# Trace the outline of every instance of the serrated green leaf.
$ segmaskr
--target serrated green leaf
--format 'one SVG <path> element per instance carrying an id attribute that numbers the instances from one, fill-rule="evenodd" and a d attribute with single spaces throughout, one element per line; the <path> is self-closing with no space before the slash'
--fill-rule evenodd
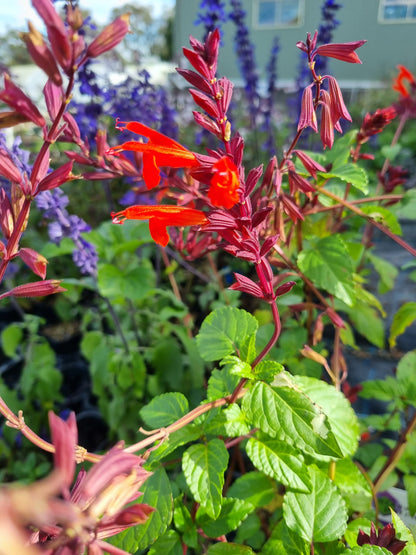
<path id="1" fill-rule="evenodd" d="M 266 437 L 260 439 L 254 438 L 250 438 L 246 446 L 246 450 L 249 457 L 255 467 L 263 472 L 267 476 L 274 478 L 288 488 L 299 491 L 306 492 L 311 490 L 311 483 L 306 466 L 302 457 L 299 452 L 293 447 L 284 442 L 270 439 Z"/>
<path id="2" fill-rule="evenodd" d="M 319 240 L 308 249 L 303 250 L 298 257 L 298 264 L 299 268 L 307 277 L 313 281 L 316 286 L 323 289 L 332 294 L 349 306 L 353 305 L 355 297 L 353 282 L 353 266 L 348 251 L 343 241 L 339 235 L 333 235 Z"/>
<path id="3" fill-rule="evenodd" d="M 395 398 L 399 396 L 401 392 L 398 381 L 391 376 L 387 376 L 384 380 L 379 380 L 365 381 L 361 384 L 363 389 L 359 392 L 359 396 L 363 398 L 376 399 L 388 402 Z"/>
<path id="4" fill-rule="evenodd" d="M 234 403 L 226 408 L 222 411 L 225 417 L 225 422 L 224 424 L 225 432 L 228 437 L 232 437 L 243 436 L 249 433 L 250 429 L 248 425 L 244 414 L 238 405 Z"/>
<path id="5" fill-rule="evenodd" d="M 256 333 L 258 326 L 257 320 L 250 314 L 243 310 L 232 307 L 225 307 L 213 311 L 203 322 L 199 333 L 196 338 L 198 347 L 201 357 L 205 360 L 210 361 L 219 360 L 228 355 L 235 354 L 239 354 L 239 352 Z"/>
<path id="6" fill-rule="evenodd" d="M 403 333 L 416 319 L 416 302 L 408 302 L 403 304 L 394 315 L 390 330 L 389 343 L 391 348 L 396 347 L 396 341 L 397 337 Z"/>
<path id="7" fill-rule="evenodd" d="M 236 481 L 228 488 L 227 496 L 248 501 L 257 508 L 259 508 L 269 504 L 273 499 L 276 493 L 273 480 L 271 480 L 262 473 L 257 471 L 253 471 L 247 473 L 236 479 Z"/>
<path id="8" fill-rule="evenodd" d="M 345 551 L 346 555 L 350 554 L 355 555 L 391 555 L 390 551 L 384 548 L 372 545 L 364 545 L 362 546 L 357 546 L 350 550 Z"/>
<path id="9" fill-rule="evenodd" d="M 13 358 L 17 355 L 16 351 L 19 344 L 21 344 L 23 337 L 23 331 L 20 325 L 15 324 L 11 324 L 2 330 L 1 335 L 1 346 L 4 353 L 8 358 Z"/>
<path id="10" fill-rule="evenodd" d="M 228 542 L 227 543 L 219 542 L 210 546 L 207 552 L 207 555 L 255 555 L 253 550 L 249 546 L 232 543 Z"/>
<path id="11" fill-rule="evenodd" d="M 178 533 L 173 530 L 169 530 L 155 542 L 149 550 L 148 555 L 183 555 L 183 549 L 181 539 Z"/>
<path id="12" fill-rule="evenodd" d="M 181 393 L 175 392 L 176 393 L 171 392 L 157 396 L 148 404 L 141 409 L 139 413 L 146 425 L 152 429 L 166 427 L 186 414 L 189 410 L 189 405 L 185 396 Z"/>
<path id="13" fill-rule="evenodd" d="M 336 462 L 334 482 L 338 487 L 342 495 L 348 506 L 350 512 L 364 513 L 370 509 L 372 500 L 372 493 L 367 481 L 351 459 L 346 458 Z"/>
<path id="14" fill-rule="evenodd" d="M 196 440 L 200 437 L 200 430 L 196 425 L 192 423 L 168 435 L 170 436 L 160 441 L 158 447 L 150 453 L 148 460 L 148 464 L 152 464 L 156 461 L 161 461 L 177 449 L 182 446 Z"/>
<path id="15" fill-rule="evenodd" d="M 210 401 L 216 400 L 231 394 L 237 386 L 239 381 L 239 377 L 230 373 L 229 369 L 225 368 L 221 370 L 214 369 L 208 382 L 207 399 Z"/>
<path id="16" fill-rule="evenodd" d="M 183 541 L 187 545 L 192 548 L 196 548 L 198 544 L 198 534 L 197 530 L 196 525 L 188 509 L 184 503 L 182 497 L 184 496 L 181 496 L 175 500 L 174 509 L 174 523 L 177 530 L 181 532 Z"/>
<path id="17" fill-rule="evenodd" d="M 306 541 L 327 542 L 335 540 L 342 536 L 346 528 L 348 517 L 344 501 L 329 477 L 312 464 L 309 468 L 312 485 L 312 492 L 306 493 L 288 491 L 284 497 L 283 508 L 284 519 L 288 527 L 299 535 Z"/>
<path id="18" fill-rule="evenodd" d="M 310 544 L 309 544 L 297 534 L 291 531 L 283 520 L 280 521 L 275 528 L 274 528 L 270 537 L 264 545 L 260 555 L 310 555 Z"/>
<path id="19" fill-rule="evenodd" d="M 228 355 L 221 361 L 220 365 L 226 367 L 230 373 L 237 376 L 241 378 L 254 379 L 254 375 L 250 364 L 240 359 L 238 356 Z"/>
<path id="20" fill-rule="evenodd" d="M 131 269 L 121 269 L 112 264 L 98 264 L 97 284 L 100 294 L 105 297 L 114 298 L 124 297 L 133 300 L 140 300 L 147 296 L 155 286 L 155 276 L 154 271 L 149 260 L 142 259 L 138 265 Z"/>
<path id="21" fill-rule="evenodd" d="M 159 467 L 153 473 L 145 482 L 140 489 L 143 494 L 140 498 L 140 503 L 146 503 L 156 509 L 144 524 L 132 527 L 117 535 L 111 538 L 111 543 L 116 546 L 130 553 L 134 553 L 138 550 L 143 550 L 150 546 L 156 539 L 164 534 L 172 519 L 173 511 L 173 502 L 170 482 L 163 467 Z"/>
<path id="22" fill-rule="evenodd" d="M 394 527 L 396 532 L 396 536 L 399 540 L 407 542 L 404 549 L 401 552 L 402 555 L 416 555 L 416 543 L 414 537 L 410 531 L 405 525 L 398 515 L 391 509 L 390 509 L 392 517 L 392 523 Z"/>
<path id="23" fill-rule="evenodd" d="M 349 183 L 359 190 L 365 194 L 369 193 L 368 192 L 368 177 L 364 169 L 356 165 L 352 164 L 345 164 L 332 169 L 329 173 L 325 174 L 327 177 L 334 178 L 334 177 L 339 179 L 346 183 Z"/>
<path id="24" fill-rule="evenodd" d="M 343 394 L 330 385 L 320 380 L 304 376 L 295 376 L 293 380 L 309 398 L 321 408 L 327 416 L 331 429 L 344 456 L 353 455 L 357 449 L 360 431 L 357 417 L 349 402 Z"/>
<path id="25" fill-rule="evenodd" d="M 256 379 L 264 381 L 268 383 L 271 383 L 276 375 L 277 374 L 284 370 L 284 366 L 278 362 L 265 360 L 256 365 L 253 370 Z"/>
<path id="26" fill-rule="evenodd" d="M 182 466 L 186 481 L 195 499 L 205 510 L 211 518 L 217 518 L 221 510 L 222 494 L 222 490 L 224 483 L 224 472 L 227 467 L 229 455 L 224 443 L 218 439 L 214 439 L 206 444 L 193 445 L 185 451 L 182 462 Z"/>
<path id="27" fill-rule="evenodd" d="M 208 537 L 216 538 L 229 533 L 237 528 L 255 508 L 252 504 L 246 501 L 238 499 L 233 499 L 228 497 L 223 499 L 221 510 L 217 518 L 214 521 L 208 514 L 205 508 L 201 506 L 198 510 L 196 516 L 196 525 L 201 528 Z"/>
<path id="28" fill-rule="evenodd" d="M 377 206 L 369 205 L 361 205 L 360 210 L 368 216 L 389 229 L 393 233 L 397 235 L 402 235 L 401 227 L 395 215 L 387 208 L 376 205 Z"/>
<path id="29" fill-rule="evenodd" d="M 291 445 L 317 457 L 326 456 L 338 458 L 343 455 L 333 434 L 328 425 L 327 417 L 303 392 L 297 391 L 289 387 L 272 387 L 262 382 L 258 382 L 243 398 L 243 409 L 254 427 L 259 428 L 267 434 L 282 441 L 286 441 Z"/>

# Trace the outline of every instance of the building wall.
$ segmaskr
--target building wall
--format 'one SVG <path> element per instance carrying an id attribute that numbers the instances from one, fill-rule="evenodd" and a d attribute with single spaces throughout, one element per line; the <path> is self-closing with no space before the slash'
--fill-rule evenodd
<path id="1" fill-rule="evenodd" d="M 378 22 L 379 0 L 342 0 L 343 7 L 337 12 L 337 18 L 341 22 L 334 34 L 334 42 L 348 42 L 365 39 L 369 42 L 357 51 L 364 65 L 350 64 L 334 60 L 330 61 L 331 73 L 339 79 L 342 84 L 354 86 L 359 82 L 364 86 L 379 86 L 380 81 L 389 81 L 398 63 L 413 69 L 416 67 L 416 51 L 414 47 L 416 36 L 416 23 L 393 23 L 387 24 Z M 279 36 L 280 50 L 278 61 L 278 76 L 280 85 L 284 87 L 292 83 L 297 74 L 300 52 L 296 45 L 299 40 L 305 41 L 307 32 L 313 33 L 319 26 L 321 19 L 320 11 L 323 0 L 304 0 L 305 10 L 303 24 L 297 28 L 265 29 L 259 30 L 252 27 L 254 0 L 243 0 L 243 5 L 247 15 L 246 21 L 250 26 L 250 36 L 255 45 L 257 65 L 262 73 L 261 78 L 265 79 L 264 70 L 268 60 L 272 42 L 275 35 Z M 195 25 L 200 0 L 176 0 L 176 10 L 174 43 L 176 52 L 179 57 L 182 46 L 188 46 L 190 34 L 201 40 L 204 30 L 202 25 Z M 239 77 L 238 65 L 234 50 L 235 26 L 231 21 L 223 26 L 224 34 L 220 56 L 219 73 L 237 81 Z M 225 0 L 228 12 L 230 9 L 229 0 Z"/>

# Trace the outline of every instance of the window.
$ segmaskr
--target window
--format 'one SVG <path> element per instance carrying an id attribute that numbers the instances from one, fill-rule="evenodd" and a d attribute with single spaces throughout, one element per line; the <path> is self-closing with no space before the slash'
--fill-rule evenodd
<path id="1" fill-rule="evenodd" d="M 380 0 L 379 9 L 379 21 L 382 23 L 397 23 L 416 22 L 416 0 Z"/>
<path id="2" fill-rule="evenodd" d="M 257 0 L 254 6 L 254 10 L 253 14 L 254 18 L 254 27 L 259 28 L 294 27 L 302 25 L 303 7 L 303 0 Z"/>

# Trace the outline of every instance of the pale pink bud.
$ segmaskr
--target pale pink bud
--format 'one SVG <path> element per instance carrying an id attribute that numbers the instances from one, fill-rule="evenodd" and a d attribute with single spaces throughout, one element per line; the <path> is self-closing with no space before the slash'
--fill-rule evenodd
<path id="1" fill-rule="evenodd" d="M 322 94 L 321 109 L 321 130 L 320 134 L 322 143 L 324 147 L 329 147 L 331 150 L 334 140 L 334 127 L 332 119 L 331 111 L 330 98 L 328 93 L 324 90 L 320 93 Z"/>
<path id="2" fill-rule="evenodd" d="M 56 59 L 66 73 L 70 72 L 72 64 L 72 50 L 65 26 L 63 21 L 55 9 L 51 0 L 32 0 L 32 4 L 44 22 L 47 30 L 49 41 Z"/>
<path id="3" fill-rule="evenodd" d="M 76 461 L 75 458 L 75 449 L 78 439 L 78 434 L 75 413 L 71 412 L 66 422 L 60 418 L 51 411 L 49 413 L 49 424 L 52 438 L 52 442 L 55 448 L 54 459 L 55 467 L 61 471 L 63 475 L 63 482 L 68 489 L 72 484 L 75 472 Z"/>
<path id="4" fill-rule="evenodd" d="M 15 85 L 8 74 L 4 74 L 4 90 L 0 91 L 0 99 L 9 106 L 13 108 L 19 114 L 41 127 L 45 126 L 45 120 L 39 111 L 30 99 L 23 92 L 20 88 Z"/>
<path id="5" fill-rule="evenodd" d="M 294 150 L 293 152 L 299 159 L 305 168 L 312 177 L 316 179 L 317 175 L 317 171 L 322 172 L 326 172 L 326 169 L 321 165 L 304 152 L 300 150 Z"/>
<path id="6" fill-rule="evenodd" d="M 29 28 L 29 32 L 24 33 L 20 33 L 20 37 L 22 38 L 26 45 L 29 53 L 36 65 L 41 68 L 56 85 L 62 85 L 62 79 L 55 59 L 52 53 L 46 44 L 41 33 L 40 33 L 29 20 L 28 24 Z"/>
<path id="7" fill-rule="evenodd" d="M 10 181 L 16 183 L 20 183 L 22 179 L 20 172 L 14 163 L 5 149 L 0 148 L 0 175 L 7 178 Z"/>
<path id="8" fill-rule="evenodd" d="M 301 107 L 301 111 L 298 126 L 298 131 L 307 127 L 311 127 L 316 133 L 318 131 L 317 122 L 314 106 L 313 93 L 312 88 L 312 84 L 305 88 L 302 96 Z"/>
<path id="9" fill-rule="evenodd" d="M 2 187 L 0 190 L 0 224 L 3 234 L 6 239 L 9 239 L 13 231 L 14 227 L 14 220 L 12 208 L 10 201 L 4 189 Z"/>
<path id="10" fill-rule="evenodd" d="M 39 182 L 35 195 L 40 192 L 53 189 L 61 185 L 66 182 L 81 177 L 72 174 L 73 161 L 71 160 L 49 174 Z"/>
<path id="11" fill-rule="evenodd" d="M 46 274 L 46 268 L 48 261 L 44 256 L 30 248 L 21 248 L 17 254 L 22 260 L 34 273 L 38 275 L 43 279 L 45 278 Z"/>
<path id="12" fill-rule="evenodd" d="M 123 14 L 105 28 L 93 41 L 87 48 L 86 57 L 94 58 L 111 49 L 121 42 L 125 36 L 130 31 L 129 22 L 129 14 Z"/>
<path id="13" fill-rule="evenodd" d="M 0 299 L 10 296 L 21 297 L 36 297 L 45 296 L 57 293 L 66 291 L 67 290 L 60 286 L 61 280 L 51 279 L 53 280 L 47 280 L 29 283 L 22 285 L 16 287 L 5 293 L 0 295 Z"/>
<path id="14" fill-rule="evenodd" d="M 334 124 L 338 121 L 341 117 L 349 121 L 352 121 L 352 119 L 347 108 L 346 107 L 343 98 L 342 93 L 336 79 L 331 76 L 326 76 L 329 86 L 329 93 L 331 100 L 331 109 L 332 117 Z"/>

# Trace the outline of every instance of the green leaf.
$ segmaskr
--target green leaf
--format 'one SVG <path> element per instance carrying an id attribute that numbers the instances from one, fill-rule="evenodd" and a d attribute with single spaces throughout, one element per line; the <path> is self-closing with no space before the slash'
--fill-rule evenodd
<path id="1" fill-rule="evenodd" d="M 384 348 L 385 338 L 384 324 L 377 310 L 367 305 L 361 303 L 357 303 L 353 307 L 348 309 L 349 316 L 357 332 L 364 336 L 368 341 L 381 349 Z"/>
<path id="2" fill-rule="evenodd" d="M 276 375 L 277 374 L 284 370 L 284 366 L 276 361 L 268 360 L 263 360 L 258 364 L 254 367 L 253 372 L 256 379 L 264 381 L 268 383 L 271 383 Z"/>
<path id="3" fill-rule="evenodd" d="M 413 221 L 416 217 L 416 190 L 413 188 L 404 193 L 400 206 L 395 215 L 401 220 L 409 219 Z"/>
<path id="4" fill-rule="evenodd" d="M 416 513 L 416 475 L 408 474 L 403 477 L 404 484 L 406 489 L 408 502 L 408 509 L 411 516 L 414 516 Z"/>
<path id="5" fill-rule="evenodd" d="M 196 440 L 200 437 L 200 429 L 193 424 L 188 424 L 188 425 L 172 433 L 170 433 L 168 438 L 160 441 L 156 449 L 151 452 L 147 463 L 155 463 L 155 461 L 161 461 L 177 449 L 182 446 Z"/>
<path id="6" fill-rule="evenodd" d="M 395 145 L 385 145 L 381 147 L 380 151 L 383 156 L 391 161 L 393 161 L 396 156 L 400 153 L 403 147 L 400 143 L 396 143 Z"/>
<path id="7" fill-rule="evenodd" d="M 183 551 L 181 539 L 179 535 L 175 530 L 169 530 L 155 542 L 149 550 L 148 555 L 183 555 Z"/>
<path id="8" fill-rule="evenodd" d="M 117 535 L 112 537 L 110 541 L 114 545 L 130 553 L 134 553 L 138 550 L 143 550 L 150 546 L 154 541 L 164 533 L 172 520 L 173 510 L 173 502 L 170 482 L 163 467 L 159 467 L 152 474 L 139 489 L 143 494 L 140 498 L 140 503 L 145 503 L 155 508 L 155 510 L 144 524 L 132 527 Z"/>
<path id="9" fill-rule="evenodd" d="M 388 402 L 397 397 L 401 395 L 401 389 L 397 380 L 391 376 L 387 376 L 384 380 L 379 380 L 365 381 L 361 384 L 363 389 L 359 392 L 359 396 L 363 398 L 374 399 L 379 399 L 377 400 Z"/>
<path id="10" fill-rule="evenodd" d="M 345 532 L 348 517 L 344 501 L 329 477 L 313 465 L 309 466 L 312 484 L 312 492 L 306 493 L 288 491 L 284 497 L 283 508 L 284 519 L 288 527 L 309 542 L 328 542 L 338 539 Z"/>
<path id="11" fill-rule="evenodd" d="M 393 289 L 395 280 L 398 274 L 398 269 L 392 264 L 386 260 L 373 254 L 374 253 L 368 253 L 368 257 L 370 261 L 373 265 L 380 277 L 380 281 L 378 287 L 378 293 L 383 294 Z"/>
<path id="12" fill-rule="evenodd" d="M 256 471 L 249 472 L 236 479 L 236 480 L 227 491 L 227 496 L 248 501 L 258 509 L 271 503 L 276 493 L 273 481 L 260 472 Z"/>
<path id="13" fill-rule="evenodd" d="M 345 551 L 346 555 L 352 554 L 353 555 L 391 555 L 391 551 L 384 548 L 372 545 L 365 545 L 363 546 L 357 546 L 350 550 Z"/>
<path id="14" fill-rule="evenodd" d="M 290 387 L 272 387 L 259 381 L 243 399 L 243 409 L 246 413 L 248 420 L 252 422 L 253 427 L 259 428 L 270 436 L 289 443 L 304 451 L 317 457 L 326 456 L 337 458 L 343 456 L 340 448 L 332 432 L 329 427 L 326 415 L 302 392 L 296 391 Z"/>
<path id="15" fill-rule="evenodd" d="M 188 509 L 183 501 L 183 497 L 182 494 L 179 498 L 175 499 L 174 510 L 174 523 L 177 530 L 181 532 L 183 540 L 189 547 L 196 548 L 198 544 L 198 535 L 196 525 Z"/>
<path id="16" fill-rule="evenodd" d="M 357 417 L 349 402 L 343 394 L 332 386 L 320 380 L 304 376 L 295 376 L 293 380 L 308 397 L 321 408 L 327 416 L 331 429 L 344 456 L 353 455 L 357 449 L 360 431 Z"/>
<path id="17" fill-rule="evenodd" d="M 265 437 L 261 439 L 254 438 L 250 438 L 246 446 L 247 453 L 254 466 L 260 470 L 269 477 L 274 478 L 288 488 L 304 492 L 311 491 L 311 484 L 305 463 L 299 452 L 293 447 L 283 442 Z"/>
<path id="18" fill-rule="evenodd" d="M 407 400 L 414 406 L 416 406 L 416 386 L 415 379 L 416 361 L 416 351 L 410 351 L 403 356 L 397 367 L 396 379 L 397 379 Z"/>
<path id="19" fill-rule="evenodd" d="M 325 290 L 341 300 L 347 305 L 352 306 L 355 298 L 353 280 L 353 265 L 347 248 L 339 235 L 333 235 L 319 240 L 308 249 L 303 250 L 298 257 L 298 264 L 299 268 L 307 277 L 313 281 L 316 286 Z"/>
<path id="20" fill-rule="evenodd" d="M 223 368 L 221 371 L 216 369 L 213 370 L 208 382 L 207 398 L 209 402 L 226 396 L 232 393 L 237 386 L 239 381 L 238 376 L 231 374 L 228 368 Z"/>
<path id="21" fill-rule="evenodd" d="M 255 336 L 257 330 L 258 324 L 257 320 L 250 314 L 243 310 L 232 307 L 225 307 L 213 311 L 203 322 L 199 333 L 196 338 L 199 351 L 203 359 L 209 361 L 219 360 L 228 355 L 235 354 L 239 355 L 239 351 Z"/>
<path id="22" fill-rule="evenodd" d="M 97 283 L 100 294 L 105 297 L 113 298 L 117 298 L 121 297 L 133 300 L 140 300 L 147 296 L 155 286 L 155 276 L 153 268 L 149 260 L 145 259 L 141 259 L 139 263 L 132 269 L 122 269 L 110 264 L 105 264 L 99 263 L 98 268 Z"/>
<path id="23" fill-rule="evenodd" d="M 358 166 L 353 164 L 348 163 L 332 169 L 329 173 L 325 174 L 327 178 L 328 177 L 333 178 L 337 178 L 345 182 L 345 183 L 349 183 L 359 190 L 365 194 L 369 193 L 368 192 L 368 177 L 364 169 Z"/>
<path id="24" fill-rule="evenodd" d="M 194 445 L 187 449 L 183 455 L 182 466 L 186 481 L 195 499 L 205 510 L 211 518 L 217 518 L 221 510 L 222 494 L 222 490 L 224 483 L 224 472 L 227 467 L 229 454 L 222 440 L 214 439 L 206 444 L 202 444 Z"/>
<path id="25" fill-rule="evenodd" d="M 2 330 L 1 335 L 1 346 L 3 351 L 6 356 L 10 358 L 14 358 L 17 354 L 16 350 L 19 345 L 22 341 L 23 337 L 23 332 L 22 327 L 16 324 L 11 324 Z"/>
<path id="26" fill-rule="evenodd" d="M 221 366 L 225 366 L 230 372 L 230 373 L 239 377 L 240 378 L 254 379 L 254 375 L 250 364 L 246 362 L 241 360 L 239 357 L 231 355 L 227 355 L 220 363 Z"/>
<path id="27" fill-rule="evenodd" d="M 281 520 L 273 530 L 271 535 L 263 547 L 260 555 L 310 555 L 310 545 L 296 533 L 289 529 L 284 521 Z"/>
<path id="28" fill-rule="evenodd" d="M 215 538 L 225 535 L 234 530 L 240 525 L 255 508 L 251 503 L 238 499 L 233 499 L 228 497 L 224 499 L 218 516 L 214 521 L 208 514 L 205 508 L 201 506 L 198 510 L 196 516 L 196 521 L 197 527 L 202 529 L 207 536 Z"/>
<path id="29" fill-rule="evenodd" d="M 370 509 L 372 500 L 372 493 L 367 481 L 354 463 L 348 457 L 336 462 L 334 482 L 338 487 L 351 512 L 364 513 Z"/>
<path id="30" fill-rule="evenodd" d="M 414 537 L 410 531 L 405 525 L 398 515 L 391 509 L 390 509 L 392 517 L 392 523 L 395 529 L 396 533 L 396 537 L 400 540 L 407 542 L 405 548 L 401 552 L 402 555 L 416 555 L 416 543 Z"/>
<path id="31" fill-rule="evenodd" d="M 148 404 L 141 409 L 139 414 L 144 421 L 146 425 L 153 429 L 165 427 L 174 422 L 189 412 L 189 405 L 187 399 L 183 394 L 176 392 L 162 394 L 156 397 Z"/>
<path id="32" fill-rule="evenodd" d="M 207 555 L 255 555 L 253 550 L 249 546 L 243 545 L 239 545 L 234 543 L 226 542 L 228 543 L 219 542 L 210 546 L 207 552 Z"/>
<path id="33" fill-rule="evenodd" d="M 372 219 L 388 228 L 391 232 L 397 235 L 402 235 L 401 227 L 395 215 L 387 208 L 376 205 L 377 206 L 367 205 L 361 205 L 360 210 Z"/>
<path id="34" fill-rule="evenodd" d="M 416 302 L 408 302 L 403 304 L 394 315 L 390 330 L 389 343 L 391 348 L 396 347 L 396 342 L 397 336 L 401 335 L 416 319 Z"/>

